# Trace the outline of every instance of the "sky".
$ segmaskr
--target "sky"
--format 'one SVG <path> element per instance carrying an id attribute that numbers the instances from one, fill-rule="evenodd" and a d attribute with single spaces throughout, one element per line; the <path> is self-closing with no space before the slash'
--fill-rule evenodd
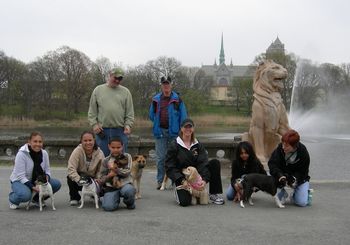
<path id="1" fill-rule="evenodd" d="M 120 63 L 124 66 L 136 66 L 161 56 L 174 57 L 186 66 L 212 65 L 219 57 L 221 38 L 223 32 L 226 64 L 230 64 L 231 58 L 234 65 L 247 65 L 253 62 L 255 56 L 265 52 L 269 45 L 278 37 L 285 45 L 286 51 L 318 63 L 326 62 L 335 64 L 350 63 L 350 1 L 346 0 L 213 0 L 55 0 L 0 0 L 0 49 L 7 55 L 28 63 L 64 45 L 81 51 L 93 60 L 102 56 L 109 58 L 113 62 Z"/>

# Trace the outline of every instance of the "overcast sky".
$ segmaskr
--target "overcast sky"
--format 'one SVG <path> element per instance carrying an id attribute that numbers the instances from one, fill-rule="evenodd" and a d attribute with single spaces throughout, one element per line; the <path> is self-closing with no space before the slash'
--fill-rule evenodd
<path id="1" fill-rule="evenodd" d="M 224 36 L 224 46 L 227 65 L 232 58 L 234 65 L 246 65 L 251 63 L 256 55 L 263 53 L 273 40 L 278 36 L 285 45 L 287 51 L 319 63 L 326 62 L 337 64 L 350 62 L 350 1 L 342 0 L 211 0 L 103 0 L 0 0 L 0 49 L 8 55 L 27 62 L 65 45 L 83 52 L 93 60 L 100 56 L 108 57 L 112 62 L 121 62 L 125 66 L 135 66 L 164 55 L 178 59 L 186 66 L 200 66 L 204 64 L 213 64 L 219 57 L 221 32 Z"/>

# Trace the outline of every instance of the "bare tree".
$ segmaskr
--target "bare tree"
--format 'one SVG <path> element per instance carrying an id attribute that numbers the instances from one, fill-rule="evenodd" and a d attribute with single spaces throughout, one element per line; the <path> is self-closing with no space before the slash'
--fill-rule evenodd
<path id="1" fill-rule="evenodd" d="M 70 48 L 66 46 L 63 46 L 56 51 L 58 55 L 59 59 L 60 69 L 63 75 L 61 82 L 63 92 L 67 99 L 66 102 L 66 115 L 70 116 L 71 112 L 77 113 L 79 112 L 79 108 L 84 101 L 87 108 L 87 97 L 93 85 L 91 80 L 92 63 L 88 57 L 83 53 L 77 50 Z"/>
<path id="2" fill-rule="evenodd" d="M 176 70 L 181 66 L 181 62 L 172 57 L 161 56 L 157 58 L 158 59 L 148 61 L 146 64 L 147 69 L 148 69 L 154 73 L 154 76 L 158 78 L 157 80 L 161 78 L 159 77 L 165 76 L 169 76 L 175 79 L 176 79 L 175 74 Z"/>

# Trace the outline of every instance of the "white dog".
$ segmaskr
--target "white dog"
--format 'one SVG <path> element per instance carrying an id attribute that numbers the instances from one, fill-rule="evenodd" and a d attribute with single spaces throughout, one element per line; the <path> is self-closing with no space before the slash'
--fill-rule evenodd
<path id="1" fill-rule="evenodd" d="M 96 209 L 99 209 L 98 199 L 99 200 L 97 192 L 98 188 L 97 184 L 92 178 L 88 177 L 82 177 L 80 181 L 79 182 L 80 186 L 81 184 L 82 186 L 81 205 L 77 208 L 83 208 L 84 204 L 84 198 L 87 194 L 87 196 L 92 196 L 94 197 Z"/>
<path id="2" fill-rule="evenodd" d="M 47 181 L 47 179 L 46 175 L 39 175 L 36 182 L 36 187 L 38 187 L 39 191 L 38 196 L 39 194 L 39 207 L 41 212 L 42 210 L 44 197 L 50 197 L 51 199 L 51 205 L 53 210 L 57 210 L 56 209 L 54 205 L 54 201 L 53 192 L 51 184 Z M 33 192 L 32 195 L 31 200 L 28 202 L 27 207 L 26 209 L 29 210 L 30 203 L 32 202 L 34 195 L 35 197 L 36 192 Z"/>

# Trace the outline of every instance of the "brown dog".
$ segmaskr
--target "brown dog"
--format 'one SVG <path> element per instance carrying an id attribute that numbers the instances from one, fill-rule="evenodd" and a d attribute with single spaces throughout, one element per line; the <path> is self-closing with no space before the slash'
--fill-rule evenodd
<path id="1" fill-rule="evenodd" d="M 118 175 L 119 169 L 122 169 L 127 168 L 128 164 L 128 159 L 124 154 L 120 154 L 113 163 L 113 167 L 110 170 L 110 172 L 113 172 L 115 176 L 114 176 L 112 180 L 112 184 L 114 188 L 120 188 L 122 187 L 122 183 Z"/>
<path id="2" fill-rule="evenodd" d="M 137 199 L 141 198 L 140 185 L 143 169 L 146 165 L 146 159 L 147 157 L 143 155 L 137 155 L 133 157 L 133 158 L 131 170 L 131 175 L 133 183 L 133 184 L 136 189 L 135 199 Z"/>
<path id="3" fill-rule="evenodd" d="M 161 184 L 160 190 L 164 190 L 167 189 L 166 184 L 167 186 L 168 178 L 166 174 L 165 173 L 163 180 Z"/>
<path id="4" fill-rule="evenodd" d="M 196 168 L 194 167 L 189 166 L 189 167 L 183 169 L 182 172 L 185 176 L 186 179 L 188 183 L 188 189 L 192 196 L 192 202 L 191 200 L 192 205 L 194 205 L 198 203 L 201 204 L 208 204 L 209 197 L 207 191 L 205 187 L 205 183 L 202 179 Z"/>

